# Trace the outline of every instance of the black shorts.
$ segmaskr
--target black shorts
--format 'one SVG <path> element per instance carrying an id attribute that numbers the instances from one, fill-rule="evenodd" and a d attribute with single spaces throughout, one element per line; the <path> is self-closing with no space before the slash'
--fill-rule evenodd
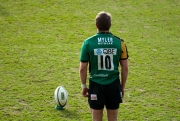
<path id="1" fill-rule="evenodd" d="M 90 107 L 90 108 L 98 110 L 100 110 L 104 108 L 105 105 L 106 107 L 106 109 L 114 110 L 119 108 L 119 103 L 122 103 L 122 94 L 121 89 L 120 82 L 119 78 L 117 79 L 111 83 L 107 85 L 101 85 L 97 83 L 90 80 L 89 83 L 89 90 L 88 94 L 89 92 L 88 100 Z"/>

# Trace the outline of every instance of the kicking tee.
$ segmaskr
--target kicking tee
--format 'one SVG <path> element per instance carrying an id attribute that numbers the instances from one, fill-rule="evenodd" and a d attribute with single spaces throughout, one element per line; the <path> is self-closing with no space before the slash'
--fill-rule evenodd
<path id="1" fill-rule="evenodd" d="M 82 45 L 80 59 L 81 62 L 89 62 L 89 66 L 90 80 L 92 81 L 100 84 L 103 85 L 109 84 L 114 81 L 119 77 L 119 68 L 118 70 L 119 65 L 119 61 L 125 59 L 123 60 L 128 59 L 128 54 L 127 49 L 123 40 L 119 38 L 108 32 L 109 33 L 98 33 L 91 37 L 85 40 Z"/>

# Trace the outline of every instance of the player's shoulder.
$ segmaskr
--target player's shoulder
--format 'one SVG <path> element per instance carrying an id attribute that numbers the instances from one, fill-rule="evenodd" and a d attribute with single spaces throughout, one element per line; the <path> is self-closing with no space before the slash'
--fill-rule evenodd
<path id="1" fill-rule="evenodd" d="M 91 36 L 85 39 L 84 42 L 87 43 L 88 43 L 95 39 L 96 35 L 92 35 L 94 36 Z"/>
<path id="2" fill-rule="evenodd" d="M 122 42 L 124 42 L 124 40 L 118 36 L 115 35 L 111 33 L 111 37 L 112 36 L 117 39 L 121 41 Z"/>

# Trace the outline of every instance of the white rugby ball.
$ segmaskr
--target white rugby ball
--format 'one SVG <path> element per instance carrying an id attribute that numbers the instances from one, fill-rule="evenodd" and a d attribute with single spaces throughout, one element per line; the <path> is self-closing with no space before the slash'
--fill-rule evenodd
<path id="1" fill-rule="evenodd" d="M 63 86 L 58 86 L 55 91 L 54 94 L 55 101 L 58 106 L 63 107 L 67 104 L 68 94 L 66 90 Z"/>

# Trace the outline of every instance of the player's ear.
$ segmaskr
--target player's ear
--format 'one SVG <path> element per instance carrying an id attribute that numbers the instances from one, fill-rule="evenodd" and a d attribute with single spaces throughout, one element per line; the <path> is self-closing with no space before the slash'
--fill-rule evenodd
<path id="1" fill-rule="evenodd" d="M 96 23 L 96 27 L 98 30 L 98 25 Z"/>

